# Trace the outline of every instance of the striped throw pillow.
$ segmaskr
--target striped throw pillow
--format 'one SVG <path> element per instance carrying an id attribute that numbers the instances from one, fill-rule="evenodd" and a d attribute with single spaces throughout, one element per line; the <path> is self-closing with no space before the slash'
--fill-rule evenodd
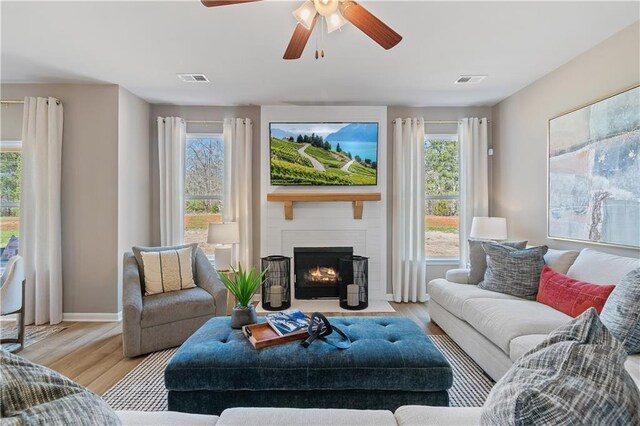
<path id="1" fill-rule="evenodd" d="M 191 260 L 192 256 L 192 248 L 188 247 L 189 248 L 164 250 L 155 252 L 141 252 L 143 262 L 145 295 L 150 295 L 192 288 L 196 287 L 193 276 L 192 264 Z"/>

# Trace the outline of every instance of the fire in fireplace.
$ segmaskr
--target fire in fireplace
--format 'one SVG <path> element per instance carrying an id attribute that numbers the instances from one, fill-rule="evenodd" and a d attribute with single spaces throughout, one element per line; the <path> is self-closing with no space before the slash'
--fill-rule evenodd
<path id="1" fill-rule="evenodd" d="M 339 282 L 341 277 L 340 270 L 340 258 L 353 255 L 353 247 L 300 247 L 294 249 L 294 280 L 295 298 L 300 299 L 329 298 L 339 298 Z"/>
<path id="2" fill-rule="evenodd" d="M 339 281 L 339 275 L 334 268 L 330 267 L 324 267 L 316 266 L 315 268 L 311 268 L 305 275 L 305 279 L 309 281 L 322 283 L 323 282 L 333 283 Z"/>

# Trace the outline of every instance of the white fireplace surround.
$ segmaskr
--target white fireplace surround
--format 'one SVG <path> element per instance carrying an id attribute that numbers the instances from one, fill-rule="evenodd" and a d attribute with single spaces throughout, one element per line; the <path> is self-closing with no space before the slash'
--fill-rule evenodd
<path id="1" fill-rule="evenodd" d="M 260 253 L 261 257 L 278 254 L 293 257 L 293 247 L 353 247 L 354 254 L 369 257 L 369 300 L 391 300 L 391 295 L 387 293 L 386 279 L 387 233 L 386 221 L 387 139 L 387 120 L 386 107 L 278 106 L 263 106 L 261 110 L 261 242 Z M 377 122 L 379 131 L 378 142 L 378 184 L 374 186 L 330 187 L 311 186 L 283 187 L 270 185 L 269 122 Z M 359 192 L 380 192 L 383 200 L 376 202 L 365 202 L 362 219 L 354 220 L 351 202 L 296 203 L 293 221 L 284 219 L 282 202 L 266 202 L 266 195 L 275 192 L 334 192 L 338 193 Z"/>

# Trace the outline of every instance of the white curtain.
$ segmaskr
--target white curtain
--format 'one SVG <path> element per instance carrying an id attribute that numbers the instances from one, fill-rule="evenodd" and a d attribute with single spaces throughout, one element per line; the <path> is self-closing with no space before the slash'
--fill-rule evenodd
<path id="1" fill-rule="evenodd" d="M 252 230 L 252 124 L 250 119 L 233 118 L 224 120 L 224 147 L 225 151 L 224 172 L 223 217 L 225 222 L 237 222 L 239 226 L 240 238 L 240 243 L 235 245 L 232 254 L 232 263 L 235 267 L 239 262 L 244 267 L 249 268 L 253 265 Z"/>
<path id="2" fill-rule="evenodd" d="M 424 200 L 425 158 L 424 135 L 424 120 L 419 118 L 405 120 L 399 119 L 394 120 L 394 160 L 393 193 L 393 221 L 392 266 L 393 294 L 395 302 L 421 302 L 426 300 L 426 273 L 424 245 L 425 241 L 424 220 L 425 209 Z"/>
<path id="3" fill-rule="evenodd" d="M 20 254 L 24 259 L 26 285 L 25 324 L 56 324 L 62 321 L 62 267 L 61 244 L 61 173 L 63 118 L 63 108 L 60 102 L 54 98 L 26 97 L 24 101 L 22 138 L 22 184 L 20 210 Z"/>
<path id="4" fill-rule="evenodd" d="M 184 218 L 184 166 L 186 135 L 186 125 L 182 118 L 175 117 L 157 118 L 158 129 L 158 140 L 160 187 L 160 211 L 161 245 L 166 246 L 183 244 L 184 238 L 183 222 Z"/>
<path id="5" fill-rule="evenodd" d="M 460 215 L 460 230 L 462 237 L 460 252 L 460 267 L 466 267 L 469 257 L 467 241 L 470 233 L 473 216 L 489 216 L 488 177 L 488 123 L 486 118 L 464 118 L 459 122 L 458 133 L 461 160 L 460 169 L 461 204 Z"/>

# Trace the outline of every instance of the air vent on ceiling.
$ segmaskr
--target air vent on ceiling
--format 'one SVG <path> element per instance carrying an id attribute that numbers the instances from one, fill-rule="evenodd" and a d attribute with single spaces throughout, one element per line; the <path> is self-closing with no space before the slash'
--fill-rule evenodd
<path id="1" fill-rule="evenodd" d="M 485 75 L 463 75 L 458 78 L 454 83 L 455 84 L 477 84 L 484 80 L 487 76 Z"/>
<path id="2" fill-rule="evenodd" d="M 183 74 L 177 74 L 178 77 L 181 81 L 186 82 L 192 83 L 193 82 L 209 82 L 208 78 L 203 74 L 185 73 Z"/>

